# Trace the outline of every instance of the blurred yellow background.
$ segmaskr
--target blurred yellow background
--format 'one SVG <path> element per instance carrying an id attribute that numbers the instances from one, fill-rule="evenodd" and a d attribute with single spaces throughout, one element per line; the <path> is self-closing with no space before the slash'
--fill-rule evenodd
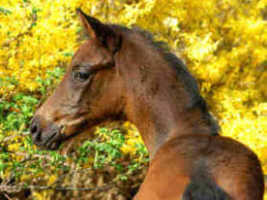
<path id="1" fill-rule="evenodd" d="M 70 61 L 71 57 L 81 42 L 81 27 L 75 11 L 77 7 L 81 8 L 90 15 L 98 18 L 105 22 L 122 24 L 128 27 L 138 26 L 153 33 L 156 39 L 167 42 L 171 50 L 185 62 L 191 72 L 197 79 L 203 96 L 207 100 L 209 107 L 221 126 L 221 134 L 235 139 L 249 146 L 259 157 L 262 163 L 265 174 L 267 173 L 267 104 L 266 100 L 267 94 L 267 75 L 266 71 L 267 63 L 267 0 L 164 0 L 68 0 L 1 0 L 0 9 L 0 98 L 8 99 L 19 93 L 25 93 L 35 95 L 41 84 L 36 78 L 47 79 L 47 70 L 51 70 L 57 67 L 66 67 Z M 3 130 L 0 122 L 0 135 L 6 135 Z M 12 80 L 16 80 L 17 84 L 11 84 Z M 12 144 L 16 150 L 16 143 Z M 132 150 L 124 146 L 124 149 Z"/>

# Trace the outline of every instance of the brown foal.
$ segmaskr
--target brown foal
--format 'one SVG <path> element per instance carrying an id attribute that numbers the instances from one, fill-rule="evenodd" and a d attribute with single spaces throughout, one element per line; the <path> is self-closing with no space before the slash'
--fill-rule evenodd
<path id="1" fill-rule="evenodd" d="M 227 137 L 217 136 L 217 125 L 208 111 L 205 102 L 199 93 L 196 82 L 179 59 L 152 40 L 147 33 L 138 30 L 130 29 L 116 25 L 104 24 L 78 10 L 79 16 L 84 27 L 90 39 L 83 43 L 75 54 L 62 81 L 55 91 L 37 111 L 33 120 L 31 127 L 32 138 L 36 144 L 49 149 L 57 149 L 60 143 L 73 137 L 82 131 L 107 119 L 118 119 L 128 120 L 137 126 L 149 152 L 151 161 L 149 169 L 144 181 L 134 199 L 139 200 L 256 200 L 262 200 L 264 191 L 263 174 L 259 160 L 253 152 L 242 144 Z"/>

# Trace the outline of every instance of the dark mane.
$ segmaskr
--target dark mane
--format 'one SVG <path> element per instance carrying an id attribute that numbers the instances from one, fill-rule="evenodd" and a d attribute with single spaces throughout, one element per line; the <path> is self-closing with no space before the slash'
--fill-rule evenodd
<path id="1" fill-rule="evenodd" d="M 178 78 L 184 85 L 186 89 L 190 96 L 191 100 L 190 105 L 189 103 L 188 109 L 200 108 L 200 109 L 204 114 L 204 116 L 211 128 L 212 135 L 218 135 L 219 127 L 216 121 L 213 116 L 209 113 L 206 102 L 200 94 L 196 79 L 191 75 L 186 66 L 175 54 L 171 53 L 167 43 L 160 41 L 156 41 L 151 33 L 142 29 L 138 27 L 135 27 L 131 29 L 119 25 L 111 24 L 111 28 L 116 31 L 117 30 L 121 32 L 131 33 L 132 32 L 136 33 L 140 35 L 146 39 L 149 43 L 152 46 L 163 55 L 164 59 L 169 63 L 169 66 L 175 70 Z"/>

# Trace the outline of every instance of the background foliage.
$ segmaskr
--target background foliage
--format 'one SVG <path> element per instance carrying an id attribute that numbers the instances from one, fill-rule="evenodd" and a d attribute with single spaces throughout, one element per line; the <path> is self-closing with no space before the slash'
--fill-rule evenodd
<path id="1" fill-rule="evenodd" d="M 190 70 L 198 80 L 202 93 L 221 126 L 221 134 L 232 137 L 247 145 L 256 152 L 262 162 L 265 173 L 267 173 L 267 133 L 266 112 L 267 108 L 266 95 L 267 75 L 266 71 L 267 63 L 267 35 L 266 31 L 267 7 L 267 0 L 208 0 L 204 1 L 192 0 L 94 0 L 87 1 L 80 0 L 1 0 L 0 7 L 0 165 L 0 186 L 19 184 L 25 188 L 30 188 L 34 185 L 41 185 L 54 187 L 58 186 L 87 187 L 101 186 L 111 182 L 113 186 L 103 196 L 98 192 L 85 192 L 69 191 L 63 194 L 74 198 L 83 194 L 84 198 L 103 199 L 131 199 L 130 191 L 135 191 L 143 177 L 147 163 L 147 153 L 136 130 L 129 123 L 123 124 L 109 124 L 97 128 L 95 132 L 89 131 L 83 134 L 72 144 L 65 144 L 61 150 L 61 154 L 36 150 L 29 136 L 28 125 L 36 107 L 41 102 L 49 95 L 60 79 L 74 52 L 81 43 L 81 28 L 75 12 L 76 7 L 81 7 L 85 12 L 106 22 L 119 23 L 129 27 L 137 25 L 152 32 L 158 40 L 166 41 L 176 54 L 184 60 Z M 2 198 L 13 197 L 21 198 L 28 195 L 28 199 L 60 199 L 62 194 L 53 190 L 39 190 L 33 187 L 30 194 L 27 189 L 22 194 L 19 189 L 0 187 Z"/>

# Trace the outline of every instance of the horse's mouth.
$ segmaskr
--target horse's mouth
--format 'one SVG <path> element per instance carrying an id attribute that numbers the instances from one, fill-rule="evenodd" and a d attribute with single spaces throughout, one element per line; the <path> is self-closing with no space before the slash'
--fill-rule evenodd
<path id="1" fill-rule="evenodd" d="M 53 135 L 40 145 L 42 147 L 40 148 L 45 148 L 47 150 L 58 150 L 62 143 L 63 144 L 67 141 L 72 139 L 74 137 L 78 135 L 79 135 L 80 131 L 78 131 L 74 133 L 68 136 L 67 136 L 63 133 L 58 133 L 53 136 Z"/>
<path id="2" fill-rule="evenodd" d="M 45 138 L 44 137 L 43 141 L 41 141 L 35 138 L 33 138 L 33 140 L 36 146 L 37 145 L 40 149 L 47 150 L 57 150 L 60 146 L 61 144 L 64 140 L 65 136 L 59 132 L 55 132 L 50 134 Z"/>
<path id="3" fill-rule="evenodd" d="M 49 150 L 58 150 L 61 144 L 68 140 L 69 140 L 76 136 L 83 131 L 88 128 L 88 124 L 87 120 L 84 120 L 78 124 L 71 124 L 74 126 L 66 126 L 68 125 L 62 126 L 64 125 L 60 126 L 55 125 L 55 124 L 47 128 L 42 132 L 41 131 L 38 136 L 38 134 L 33 135 L 32 138 L 34 142 L 40 149 Z"/>
<path id="4" fill-rule="evenodd" d="M 59 149 L 60 145 L 61 145 L 62 141 L 57 141 L 53 142 L 45 147 L 49 150 L 55 150 Z"/>
<path id="5" fill-rule="evenodd" d="M 63 135 L 60 133 L 54 133 L 54 134 L 49 137 L 51 138 L 46 139 L 48 140 L 44 142 L 44 145 L 47 149 L 52 150 L 57 150 L 62 142 L 63 138 Z"/>

